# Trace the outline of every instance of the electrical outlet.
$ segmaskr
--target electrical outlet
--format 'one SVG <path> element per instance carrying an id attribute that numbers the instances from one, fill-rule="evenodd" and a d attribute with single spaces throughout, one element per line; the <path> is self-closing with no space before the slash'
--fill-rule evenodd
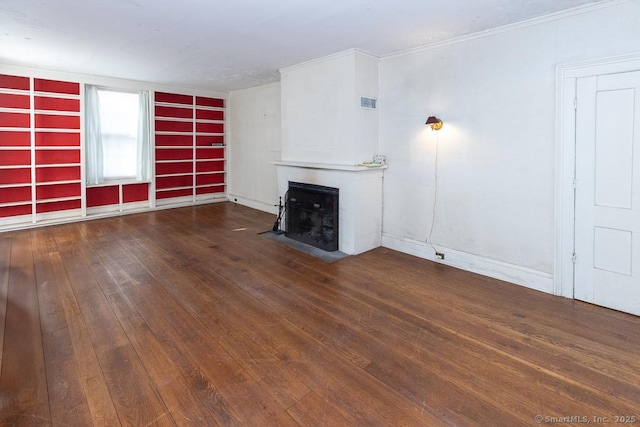
<path id="1" fill-rule="evenodd" d="M 435 254 L 436 258 L 438 258 L 442 260 L 446 259 L 445 258 L 445 254 L 441 252 L 437 252 L 436 250 Z"/>

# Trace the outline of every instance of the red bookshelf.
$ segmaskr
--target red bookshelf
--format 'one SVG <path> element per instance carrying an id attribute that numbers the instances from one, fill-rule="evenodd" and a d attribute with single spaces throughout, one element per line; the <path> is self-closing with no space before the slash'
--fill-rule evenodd
<path id="1" fill-rule="evenodd" d="M 0 75 L 0 218 L 15 217 L 24 217 L 23 221 L 30 221 L 33 207 L 32 163 L 31 124 L 31 80 L 27 77 Z"/>
<path id="2" fill-rule="evenodd" d="M 225 168 L 225 103 L 224 99 L 192 96 L 157 92 L 155 96 L 155 148 L 156 197 L 158 204 L 205 200 L 225 192 L 226 177 Z"/>
<path id="3" fill-rule="evenodd" d="M 58 212 L 64 215 L 79 215 L 81 206 L 80 143 L 80 83 L 5 75 L 0 75 L 0 217 L 12 217 L 15 222 L 25 221 L 34 222 L 44 213 Z"/>
<path id="4" fill-rule="evenodd" d="M 83 205 L 89 214 L 148 207 L 152 185 L 158 205 L 214 200 L 226 193 L 225 99 L 159 92 L 154 93 L 155 133 L 155 183 L 119 183 L 88 187 L 83 186 L 81 138 L 81 98 L 82 88 L 80 83 L 31 77 L 0 74 L 0 219 L 1 227 L 24 223 L 83 216 Z"/>
<path id="5" fill-rule="evenodd" d="M 80 83 L 35 78 L 34 83 L 35 150 L 36 186 L 36 213 L 45 213 L 81 209 L 81 181 L 80 166 L 81 162 L 80 139 Z"/>

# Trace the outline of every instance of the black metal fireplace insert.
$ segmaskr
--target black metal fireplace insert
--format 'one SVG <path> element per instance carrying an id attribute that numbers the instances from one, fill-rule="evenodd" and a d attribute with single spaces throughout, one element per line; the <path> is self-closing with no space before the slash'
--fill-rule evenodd
<path id="1" fill-rule="evenodd" d="M 289 182 L 289 186 L 286 210 L 286 236 L 293 239 L 327 251 L 338 251 L 338 211 L 339 189 L 330 187 L 294 182 Z"/>

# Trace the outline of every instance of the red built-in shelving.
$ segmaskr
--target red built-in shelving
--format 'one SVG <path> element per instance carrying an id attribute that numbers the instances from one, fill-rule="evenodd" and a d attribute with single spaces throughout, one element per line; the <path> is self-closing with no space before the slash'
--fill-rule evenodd
<path id="1" fill-rule="evenodd" d="M 33 202 L 32 170 L 31 99 L 31 80 L 27 77 L 0 75 L 0 218 L 27 215 L 32 214 Z"/>
<path id="2" fill-rule="evenodd" d="M 34 84 L 35 140 L 36 195 L 36 213 L 54 212 L 81 208 L 81 181 L 80 166 L 81 162 L 80 139 L 80 83 L 41 79 L 35 78 Z"/>
<path id="3" fill-rule="evenodd" d="M 188 200 L 203 200 L 225 192 L 226 177 L 225 172 L 225 103 L 224 99 L 156 92 L 155 97 L 155 147 L 156 198 L 159 204 Z"/>
<path id="4" fill-rule="evenodd" d="M 31 220 L 34 214 L 74 210 L 79 210 L 81 206 L 80 143 L 80 83 L 5 75 L 0 75 L 0 217 L 13 217 L 32 215 L 24 220 Z"/>
<path id="5" fill-rule="evenodd" d="M 35 221 L 41 218 L 81 215 L 82 205 L 80 83 L 0 74 L 0 217 L 12 222 Z M 155 119 L 155 196 L 159 203 L 180 203 L 211 199 L 226 192 L 225 152 L 225 99 L 156 92 L 154 109 Z M 101 208 L 129 204 L 149 203 L 150 183 L 120 183 L 86 188 L 86 208 Z"/>

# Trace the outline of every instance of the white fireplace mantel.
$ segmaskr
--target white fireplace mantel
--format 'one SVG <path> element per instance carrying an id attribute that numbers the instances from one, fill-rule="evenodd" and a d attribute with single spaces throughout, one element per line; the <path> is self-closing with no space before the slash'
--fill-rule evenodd
<path id="1" fill-rule="evenodd" d="M 387 168 L 387 165 L 373 166 L 353 165 L 318 163 L 291 161 L 276 161 L 271 162 L 277 166 L 284 166 L 304 168 L 317 169 L 330 170 L 354 172 L 362 172 L 376 170 L 383 170 Z"/>
<path id="2" fill-rule="evenodd" d="M 278 192 L 282 197 L 286 193 L 290 182 L 297 182 L 339 188 L 339 250 L 344 253 L 352 255 L 368 251 L 381 245 L 382 225 L 382 183 L 384 170 L 388 166 L 378 166 L 374 167 L 288 161 L 272 162 L 277 166 L 278 186 Z"/>

